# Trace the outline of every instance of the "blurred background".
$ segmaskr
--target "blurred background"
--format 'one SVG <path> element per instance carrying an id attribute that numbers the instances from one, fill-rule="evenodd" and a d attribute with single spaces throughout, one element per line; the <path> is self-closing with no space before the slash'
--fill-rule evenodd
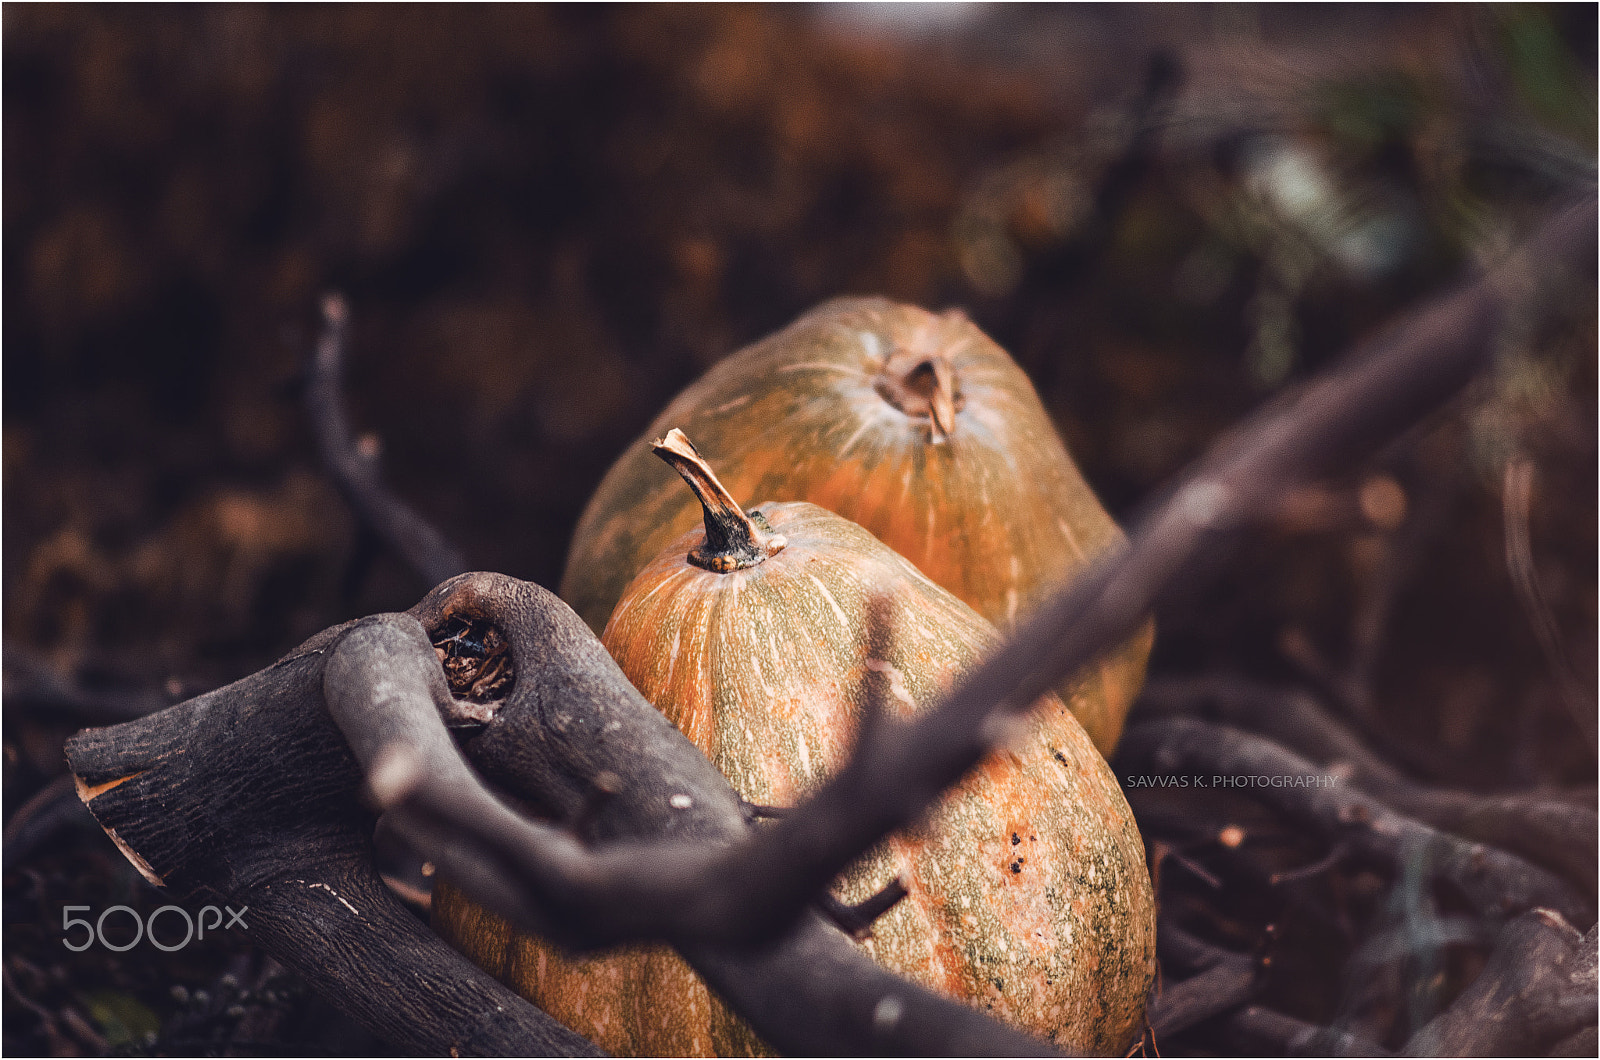
<path id="1" fill-rule="evenodd" d="M 1595 5 L 860 5 L 813 7 L 109 7 L 10 5 L 3 10 L 4 223 L 5 1052 L 381 1050 L 237 939 L 171 954 L 62 947 L 62 903 L 162 905 L 63 793 L 61 741 L 75 729 L 194 695 L 259 669 L 311 633 L 349 617 L 409 607 L 428 587 L 359 528 L 322 471 L 299 400 L 322 293 L 343 291 L 354 319 L 346 395 L 356 427 L 381 439 L 387 480 L 481 567 L 556 585 L 573 524 L 603 472 L 673 394 L 715 361 L 835 294 L 881 294 L 934 308 L 962 306 L 1024 366 L 1105 505 L 1123 520 L 1243 414 L 1510 246 L 1555 203 L 1595 186 Z M 1573 714 L 1593 709 L 1596 633 L 1596 314 L 1592 290 L 1562 315 L 1511 331 L 1490 378 L 1356 476 L 1286 498 L 1279 523 L 1228 575 L 1159 619 L 1154 675 L 1242 674 L 1327 688 L 1372 742 L 1417 777 L 1480 791 L 1595 784 L 1595 760 Z M 1284 994 L 1297 1016 L 1327 1020 L 1340 1004 L 1336 971 Z M 1505 505 L 1508 466 L 1531 478 L 1531 503 Z"/>

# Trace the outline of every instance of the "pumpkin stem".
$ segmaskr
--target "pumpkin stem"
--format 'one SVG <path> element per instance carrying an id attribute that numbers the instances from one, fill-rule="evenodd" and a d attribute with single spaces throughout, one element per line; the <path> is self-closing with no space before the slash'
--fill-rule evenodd
<path id="1" fill-rule="evenodd" d="M 908 416 L 929 418 L 932 443 L 939 444 L 947 441 L 954 429 L 957 406 L 954 371 L 943 351 L 927 352 L 903 348 L 895 351 L 885 362 L 875 381 L 875 389 L 887 401 Z"/>
<path id="2" fill-rule="evenodd" d="M 757 565 L 787 546 L 786 538 L 772 532 L 759 512 L 743 512 L 681 429 L 674 428 L 662 439 L 652 443 L 653 452 L 676 470 L 700 500 L 704 514 L 705 541 L 690 552 L 689 560 L 695 565 L 714 572 L 725 573 Z"/>

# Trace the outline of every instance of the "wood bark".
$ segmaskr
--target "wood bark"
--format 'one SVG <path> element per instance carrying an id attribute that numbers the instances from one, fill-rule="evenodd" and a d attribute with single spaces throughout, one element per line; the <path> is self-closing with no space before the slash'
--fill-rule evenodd
<path id="1" fill-rule="evenodd" d="M 350 627 L 341 627 L 258 674 L 143 719 L 76 735 L 65 749 L 83 800 L 116 844 L 145 877 L 181 900 L 249 908 L 243 915 L 251 939 L 368 1028 L 407 1049 L 438 1054 L 542 1053 L 596 1055 L 594 1048 L 466 961 L 408 912 L 383 884 L 371 865 L 370 839 L 375 819 L 358 798 L 361 777 L 349 748 L 321 702 L 320 689 L 332 648 Z"/>

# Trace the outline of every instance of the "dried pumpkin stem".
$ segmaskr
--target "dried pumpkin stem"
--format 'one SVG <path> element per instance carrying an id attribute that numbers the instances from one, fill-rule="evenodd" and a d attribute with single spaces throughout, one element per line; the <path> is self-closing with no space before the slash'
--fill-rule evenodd
<path id="1" fill-rule="evenodd" d="M 705 542 L 690 552 L 689 559 L 695 565 L 714 572 L 725 573 L 757 565 L 786 546 L 786 538 L 770 532 L 760 514 L 743 512 L 681 429 L 674 428 L 662 439 L 653 443 L 653 451 L 679 473 L 700 500 L 704 514 Z"/>
<path id="2" fill-rule="evenodd" d="M 911 417 L 927 417 L 930 423 L 931 440 L 936 444 L 947 441 L 954 429 L 957 406 L 954 370 L 943 352 L 930 353 L 909 349 L 899 349 L 888 358 L 875 381 L 875 389 L 887 402 Z"/>

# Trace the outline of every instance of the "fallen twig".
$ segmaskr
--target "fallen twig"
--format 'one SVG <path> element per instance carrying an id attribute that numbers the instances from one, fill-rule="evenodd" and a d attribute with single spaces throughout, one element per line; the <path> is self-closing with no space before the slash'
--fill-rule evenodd
<path id="1" fill-rule="evenodd" d="M 1255 961 L 1247 957 L 1231 954 L 1221 958 L 1211 967 L 1187 979 L 1166 986 L 1152 1003 L 1149 1019 L 1151 1028 L 1159 1038 L 1179 1033 L 1201 1022 L 1245 1003 L 1255 994 L 1258 988 L 1258 969 Z"/>
<path id="2" fill-rule="evenodd" d="M 109 724 L 141 717 L 170 705 L 171 701 L 159 692 L 144 690 L 89 690 L 60 673 L 20 644 L 9 643 L 4 646 L 4 704 L 8 714 L 17 710 L 41 721 L 72 724 Z"/>
<path id="3" fill-rule="evenodd" d="M 1520 603 L 1534 630 L 1562 700 L 1572 720 L 1593 753 L 1597 745 L 1595 700 L 1579 680 L 1568 659 L 1555 618 L 1539 584 L 1533 558 L 1529 527 L 1529 517 L 1535 465 L 1525 459 L 1512 459 L 1506 465 L 1502 495 L 1507 566 Z"/>

